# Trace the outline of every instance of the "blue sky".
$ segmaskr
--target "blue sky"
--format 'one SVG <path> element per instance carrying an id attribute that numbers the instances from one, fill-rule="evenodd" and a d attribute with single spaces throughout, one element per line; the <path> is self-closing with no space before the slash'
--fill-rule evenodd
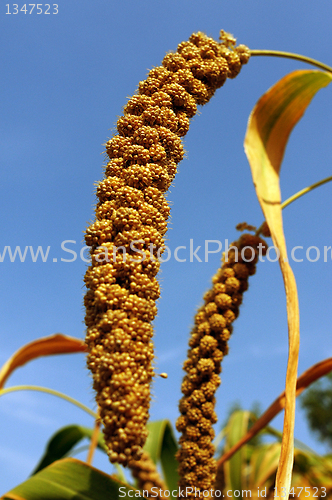
<path id="1" fill-rule="evenodd" d="M 275 49 L 301 53 L 331 65 L 331 3 L 327 0 L 314 3 L 308 0 L 249 1 L 195 0 L 96 2 L 66 0 L 58 4 L 58 14 L 6 14 L 8 7 L 2 2 L 0 16 L 1 87 L 0 110 L 0 254 L 6 245 L 50 249 L 47 261 L 10 261 L 7 255 L 0 264 L 1 288 L 0 312 L 1 364 L 20 346 L 37 338 L 58 332 L 84 338 L 83 277 L 87 264 L 78 258 L 73 262 L 60 261 L 73 256 L 61 249 L 61 243 L 68 240 L 67 247 L 78 253 L 83 246 L 83 231 L 93 219 L 94 183 L 103 177 L 103 144 L 114 134 L 116 123 L 127 100 L 152 67 L 160 64 L 166 52 L 173 50 L 193 32 L 202 31 L 217 39 L 221 28 L 230 32 L 252 49 Z M 173 208 L 166 241 L 172 252 L 179 245 L 188 247 L 180 256 L 188 259 L 183 264 L 172 258 L 163 264 L 160 276 L 162 291 L 155 327 L 156 362 L 158 372 L 168 372 L 168 379 L 156 379 L 150 418 L 177 420 L 182 372 L 193 315 L 219 264 L 220 254 L 210 254 L 208 262 L 189 262 L 189 243 L 204 247 L 204 240 L 232 241 L 237 238 L 236 224 L 243 221 L 258 226 L 262 221 L 262 214 L 256 198 L 249 167 L 243 151 L 243 141 L 249 114 L 261 94 L 289 71 L 309 67 L 295 61 L 257 57 L 252 59 L 235 80 L 227 82 L 193 119 L 185 141 L 186 155 L 167 197 Z M 265 409 L 283 389 L 287 357 L 287 325 L 282 278 L 277 263 L 266 262 L 259 264 L 257 274 L 253 276 L 230 342 L 230 353 L 223 363 L 222 383 L 217 395 L 217 410 L 220 426 L 234 400 L 249 409 L 256 400 Z M 30 392 L 5 395 L 0 401 L 1 438 L 0 443 L 0 487 L 2 493 L 25 479 L 41 456 L 45 442 L 59 427 L 73 423 L 92 425 L 92 419 L 76 408 L 53 397 Z M 306 186 L 331 174 L 331 86 L 317 95 L 290 139 L 282 169 L 281 184 L 283 199 Z M 301 341 L 299 373 L 332 354 L 331 333 L 331 259 L 324 263 L 322 257 L 316 262 L 291 263 L 298 283 L 301 314 Z M 283 214 L 288 248 L 303 246 L 302 258 L 307 247 L 316 246 L 323 253 L 323 247 L 331 245 L 331 185 L 327 184 L 288 207 Z M 38 360 L 18 370 L 6 385 L 31 384 L 47 386 L 64 392 L 94 408 L 91 382 L 82 354 Z M 319 452 L 326 451 L 309 433 L 301 408 L 297 413 L 295 435 Z M 105 458 L 98 454 L 94 465 L 108 471 L 112 470 Z M 281 415 L 271 424 L 282 429 Z"/>

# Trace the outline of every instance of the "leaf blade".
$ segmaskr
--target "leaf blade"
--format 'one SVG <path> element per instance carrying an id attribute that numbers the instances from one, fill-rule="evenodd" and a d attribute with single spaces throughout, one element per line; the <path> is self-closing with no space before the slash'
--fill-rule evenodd
<path id="1" fill-rule="evenodd" d="M 258 487 L 266 486 L 266 482 L 269 478 L 275 471 L 277 468 L 278 463 L 280 454 L 280 443 L 274 443 L 270 444 L 265 444 L 258 447 L 253 453 L 250 462 L 250 470 L 249 481 L 250 489 L 253 490 Z"/>
<path id="2" fill-rule="evenodd" d="M 72 451 L 75 446 L 82 440 L 85 438 L 91 439 L 93 431 L 93 429 L 88 428 L 78 425 L 73 424 L 61 428 L 52 435 L 47 444 L 44 454 L 31 475 L 33 475 L 54 462 L 63 458 Z M 106 451 L 103 436 L 99 435 L 97 447 L 103 451 Z"/>
<path id="3" fill-rule="evenodd" d="M 261 149 L 257 141 L 261 142 L 263 149 L 259 154 L 266 154 L 270 163 L 277 173 L 279 173 L 285 149 L 291 132 L 296 124 L 301 118 L 317 91 L 326 86 L 332 81 L 332 74 L 316 70 L 298 70 L 287 75 L 268 90 L 259 100 L 250 116 L 245 142 L 245 147 L 249 154 L 255 154 L 252 150 L 257 148 Z M 255 127 L 260 137 L 256 137 Z M 250 121 L 256 122 L 250 125 Z"/>
<path id="4" fill-rule="evenodd" d="M 41 471 L 3 496 L 3 500 L 14 500 L 19 497 L 25 500 L 93 500 L 117 500 L 120 498 L 129 498 L 128 493 L 129 490 L 137 491 L 135 489 L 118 481 L 114 478 L 76 459 L 66 459 L 55 462 Z M 120 487 L 124 488 L 120 492 Z M 134 497 L 133 493 L 130 498 Z"/>
<path id="5" fill-rule="evenodd" d="M 175 457 L 178 448 L 171 423 L 166 419 L 162 420 L 150 422 L 147 425 L 149 434 L 146 442 L 144 448 L 156 465 L 160 461 L 163 471 L 164 479 L 169 489 L 177 489 L 177 484 L 179 479 L 178 470 L 178 463 Z"/>
<path id="6" fill-rule="evenodd" d="M 178 486 L 179 477 L 178 470 L 178 462 L 175 456 L 178 449 L 178 447 L 171 424 L 170 425 L 170 421 L 165 428 L 164 437 L 160 460 L 166 484 L 170 490 L 177 490 Z"/>
<path id="7" fill-rule="evenodd" d="M 5 383 L 14 370 L 32 360 L 42 356 L 73 353 L 86 352 L 86 347 L 83 341 L 74 337 L 68 336 L 61 334 L 55 334 L 50 336 L 41 338 L 31 342 L 18 349 L 7 361 L 2 367 L 0 371 L 0 389 L 2 389 Z"/>
<path id="8" fill-rule="evenodd" d="M 234 454 L 227 464 L 225 464 L 225 477 L 227 488 L 233 492 L 236 491 L 242 492 L 242 490 L 246 488 L 246 480 L 244 472 L 246 468 L 246 463 L 247 455 L 245 446 L 241 450 Z M 249 424 L 250 412 L 243 410 L 238 410 L 233 413 L 227 425 L 225 449 L 232 448 L 235 443 L 236 443 L 247 433 Z M 233 499 L 235 497 L 232 492 Z M 242 499 L 242 496 L 238 497 Z"/>
<path id="9" fill-rule="evenodd" d="M 279 175 L 281 164 L 289 136 L 294 127 L 304 113 L 316 92 L 330 83 L 332 78 L 332 74 L 314 70 L 301 70 L 290 73 L 283 78 L 263 95 L 254 108 L 249 118 L 244 146 L 251 170 L 257 196 L 272 236 L 273 242 L 279 253 L 279 262 L 284 282 L 287 306 L 289 352 L 286 377 L 284 426 L 280 460 L 277 473 L 276 486 L 279 490 L 283 486 L 289 492 L 294 456 L 294 432 L 296 387 L 299 346 L 299 309 L 296 282 L 291 268 L 288 262 L 286 244 L 283 229 Z"/>

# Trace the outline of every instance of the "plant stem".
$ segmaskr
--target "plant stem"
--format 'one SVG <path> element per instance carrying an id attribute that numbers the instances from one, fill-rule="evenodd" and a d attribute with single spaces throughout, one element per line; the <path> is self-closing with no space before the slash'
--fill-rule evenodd
<path id="1" fill-rule="evenodd" d="M 283 209 L 293 202 L 294 201 L 302 196 L 308 192 L 332 180 L 332 176 L 330 176 L 309 186 L 301 190 L 290 197 L 281 204 L 281 208 Z"/>
<path id="2" fill-rule="evenodd" d="M 0 390 L 0 397 L 5 394 L 18 391 L 28 390 L 47 393 L 56 396 L 65 400 L 75 405 L 86 412 L 94 418 L 97 419 L 97 414 L 89 408 L 73 398 L 65 394 L 55 390 L 43 387 L 30 385 L 23 385 L 19 386 L 15 386 L 8 388 Z"/>
<path id="3" fill-rule="evenodd" d="M 299 54 L 293 53 L 274 50 L 250 50 L 251 56 L 270 56 L 288 58 L 301 61 L 315 66 L 328 72 L 332 72 L 332 67 L 329 66 L 314 59 Z"/>
<path id="4" fill-rule="evenodd" d="M 91 439 L 89 448 L 86 462 L 88 465 L 92 465 L 92 461 L 93 459 L 94 453 L 98 444 L 98 440 L 100 429 L 100 425 L 101 423 L 99 415 L 99 410 L 97 413 L 97 417 L 95 421 L 95 424 L 93 432 Z"/>
<path id="5" fill-rule="evenodd" d="M 293 202 L 305 194 L 318 187 L 328 182 L 332 181 L 332 176 L 323 179 L 299 191 L 290 197 L 281 204 L 281 208 L 283 209 L 285 208 Z M 264 221 L 263 223 L 258 229 L 255 234 L 257 235 L 257 236 L 261 234 Z"/>

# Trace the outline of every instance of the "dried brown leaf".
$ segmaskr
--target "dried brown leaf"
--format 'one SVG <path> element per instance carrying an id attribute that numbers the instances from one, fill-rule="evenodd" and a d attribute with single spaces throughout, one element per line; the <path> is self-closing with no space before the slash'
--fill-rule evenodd
<path id="1" fill-rule="evenodd" d="M 17 368 L 38 357 L 51 355 L 84 352 L 86 351 L 86 347 L 84 341 L 73 337 L 60 334 L 54 334 L 54 335 L 38 339 L 25 345 L 14 353 L 1 368 L 0 373 L 0 389 L 2 389 L 5 383 L 13 371 Z"/>

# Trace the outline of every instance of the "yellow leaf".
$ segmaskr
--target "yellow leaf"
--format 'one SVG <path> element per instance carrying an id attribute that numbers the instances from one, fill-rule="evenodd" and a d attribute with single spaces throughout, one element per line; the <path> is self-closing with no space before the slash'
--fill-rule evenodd
<path id="1" fill-rule="evenodd" d="M 263 95 L 254 108 L 249 119 L 245 140 L 245 151 L 249 161 L 256 193 L 272 236 L 273 242 L 279 253 L 279 261 L 285 285 L 287 307 L 288 325 L 289 352 L 286 378 L 284 427 L 281 452 L 276 481 L 276 486 L 280 492 L 282 486 L 289 492 L 294 455 L 294 432 L 296 385 L 299 344 L 299 313 L 296 283 L 292 270 L 288 262 L 286 244 L 283 230 L 279 173 L 285 149 L 290 133 L 303 114 L 313 97 L 319 89 L 328 85 L 332 78 L 332 74 L 314 70 L 302 70 L 293 72 L 283 78 Z"/>
<path id="2" fill-rule="evenodd" d="M 41 338 L 27 344 L 15 352 L 13 356 L 10 357 L 0 370 L 0 389 L 2 389 L 7 379 L 15 369 L 36 358 L 43 356 L 69 353 L 84 352 L 86 351 L 86 347 L 83 341 L 79 339 L 61 334 L 57 334 L 50 336 Z"/>

